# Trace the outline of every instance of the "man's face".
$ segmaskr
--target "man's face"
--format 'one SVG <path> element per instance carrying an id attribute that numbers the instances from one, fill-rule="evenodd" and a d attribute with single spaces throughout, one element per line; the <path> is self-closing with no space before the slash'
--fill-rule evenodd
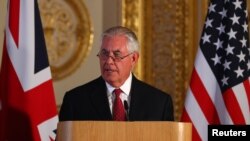
<path id="1" fill-rule="evenodd" d="M 111 85 L 114 87 L 120 87 L 126 80 L 129 76 L 139 57 L 138 53 L 132 53 L 131 55 L 126 46 L 127 45 L 127 41 L 126 37 L 122 36 L 115 36 L 113 37 L 105 37 L 103 40 L 100 52 L 103 52 L 109 56 L 104 59 L 101 57 L 99 57 L 101 72 L 102 76 L 104 79 L 106 81 Z M 114 56 L 119 56 L 121 57 L 128 56 L 118 61 L 112 58 L 116 57 Z"/>

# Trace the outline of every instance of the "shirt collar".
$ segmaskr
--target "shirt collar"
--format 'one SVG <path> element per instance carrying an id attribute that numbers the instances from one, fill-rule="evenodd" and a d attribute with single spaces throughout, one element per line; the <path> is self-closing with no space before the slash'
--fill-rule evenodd
<path id="1" fill-rule="evenodd" d="M 130 73 L 129 77 L 127 79 L 124 83 L 120 88 L 123 92 L 125 94 L 128 96 L 130 92 L 132 81 L 132 73 Z M 113 87 L 108 83 L 105 81 L 107 87 L 108 93 L 108 94 L 112 94 L 113 90 L 114 92 L 115 87 Z"/>

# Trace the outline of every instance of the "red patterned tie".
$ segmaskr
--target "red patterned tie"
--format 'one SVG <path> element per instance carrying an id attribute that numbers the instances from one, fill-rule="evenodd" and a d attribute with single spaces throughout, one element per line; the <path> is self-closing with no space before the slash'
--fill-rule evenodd
<path id="1" fill-rule="evenodd" d="M 121 89 L 116 89 L 114 90 L 115 98 L 115 99 L 113 107 L 113 120 L 120 121 L 125 121 L 126 119 L 125 110 L 123 106 L 123 104 L 120 98 L 120 94 L 122 93 Z"/>

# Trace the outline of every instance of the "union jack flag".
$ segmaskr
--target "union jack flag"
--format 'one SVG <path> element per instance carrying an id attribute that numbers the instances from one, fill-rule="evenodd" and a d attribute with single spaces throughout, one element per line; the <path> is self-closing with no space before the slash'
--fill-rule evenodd
<path id="1" fill-rule="evenodd" d="M 37 1 L 35 0 L 8 0 L 8 9 L 7 20 L 5 31 L 5 37 L 3 49 L 2 62 L 0 74 L 0 141 L 46 141 L 55 140 L 56 135 L 54 131 L 57 127 L 58 118 L 57 113 L 53 87 L 51 75 L 42 26 Z"/>
<path id="2" fill-rule="evenodd" d="M 189 88 L 186 97 L 185 105 L 181 121 L 185 121 L 192 122 L 193 126 L 193 141 L 200 141 L 198 140 L 207 141 L 208 125 L 215 124 L 228 124 L 232 125 L 237 124 L 250 124 L 250 85 L 249 81 L 250 69 L 250 65 L 248 25 L 248 13 L 246 7 L 246 0 L 211 0 L 209 5 L 208 12 L 198 50 Z"/>

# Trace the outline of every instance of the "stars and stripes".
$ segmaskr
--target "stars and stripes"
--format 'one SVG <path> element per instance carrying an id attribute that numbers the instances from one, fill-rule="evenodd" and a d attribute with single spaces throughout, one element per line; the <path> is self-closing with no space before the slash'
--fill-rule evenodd
<path id="1" fill-rule="evenodd" d="M 211 0 L 208 10 L 208 12 L 199 46 L 197 53 L 195 64 L 185 102 L 185 106 L 181 120 L 191 122 L 193 123 L 193 140 L 207 140 L 207 124 L 250 124 L 250 85 L 249 81 L 250 69 L 250 62 L 248 26 L 248 16 L 246 8 L 246 0 Z"/>

